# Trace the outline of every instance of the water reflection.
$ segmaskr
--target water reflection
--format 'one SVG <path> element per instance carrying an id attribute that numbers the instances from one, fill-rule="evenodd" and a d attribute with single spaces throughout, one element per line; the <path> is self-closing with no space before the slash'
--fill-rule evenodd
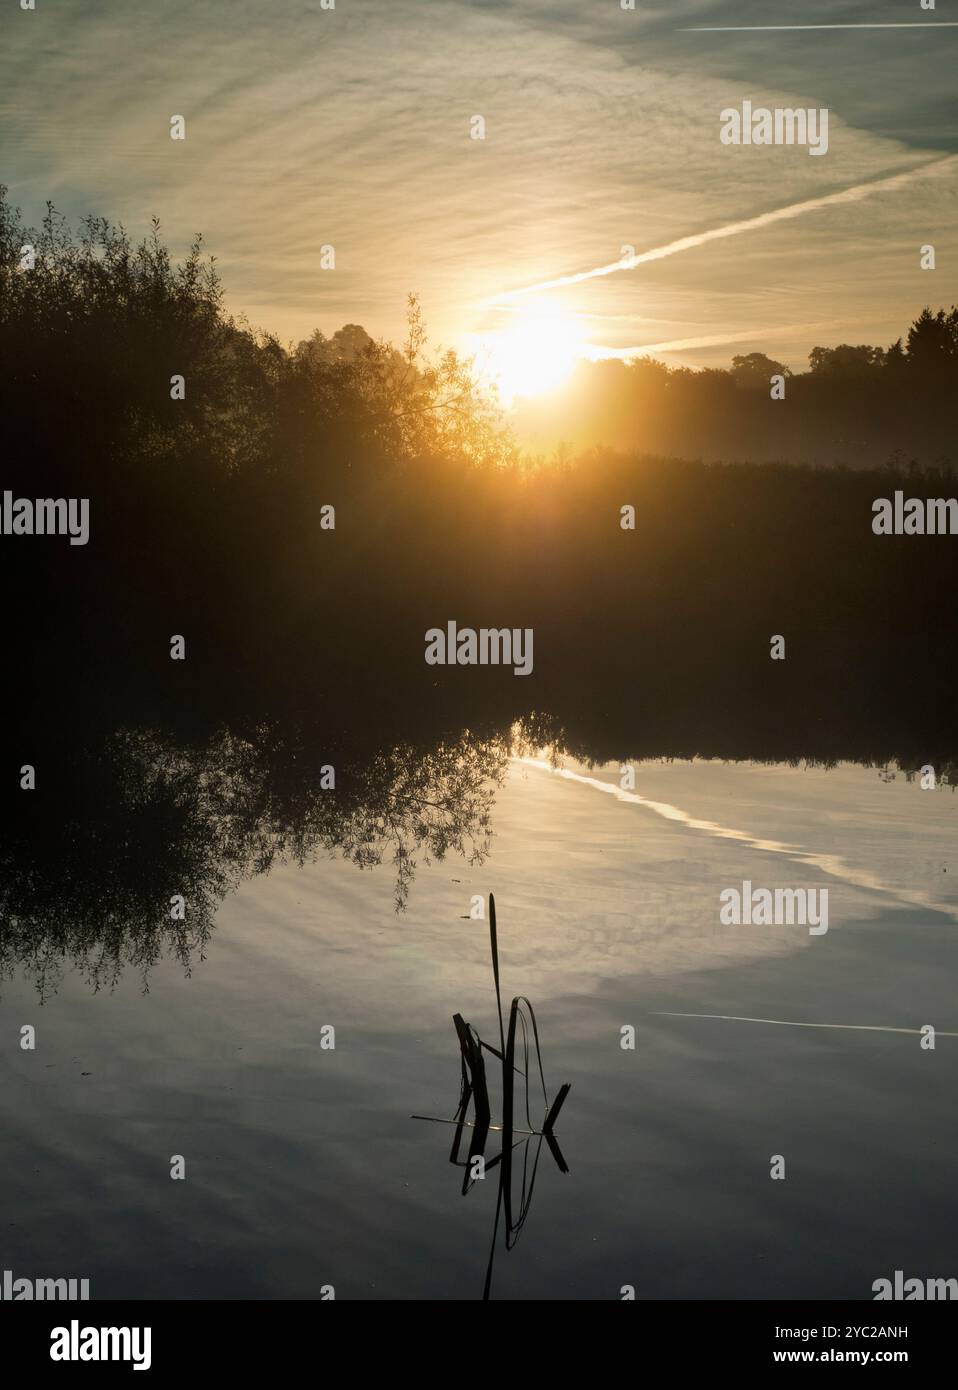
<path id="1" fill-rule="evenodd" d="M 165 955 L 175 957 L 187 971 L 204 956 L 216 910 L 226 893 L 247 877 L 267 873 L 276 862 L 303 863 L 321 854 L 342 855 L 360 869 L 392 863 L 397 909 L 405 906 L 418 861 L 441 860 L 452 850 L 475 865 L 487 854 L 492 796 L 505 775 L 508 750 L 502 739 L 465 733 L 430 744 L 360 742 L 342 736 L 321 748 L 266 726 L 245 739 L 226 733 L 200 747 L 189 747 L 154 732 L 123 732 L 42 770 L 48 781 L 34 795 L 23 793 L 6 826 L 0 858 L 0 980 L 22 965 L 43 999 L 56 989 L 65 962 L 70 961 L 95 990 L 113 985 L 126 968 L 138 971 L 147 990 L 150 967 Z"/>
<path id="2" fill-rule="evenodd" d="M 176 959 L 186 972 L 204 958 L 217 908 L 230 889 L 284 861 L 302 864 L 320 855 L 342 856 L 361 870 L 388 863 L 393 872 L 396 910 L 406 907 L 418 864 L 456 853 L 471 865 L 481 864 L 489 850 L 491 813 L 511 755 L 541 769 L 541 749 L 600 762 L 614 738 L 615 758 L 659 756 L 673 746 L 664 735 L 628 733 L 613 710 L 597 709 L 585 722 L 568 710 L 561 718 L 524 709 L 489 712 L 481 700 L 451 707 L 438 697 L 431 707 L 398 697 L 391 718 L 366 688 L 355 691 L 355 709 L 319 707 L 307 717 L 289 712 L 269 720 L 240 719 L 211 733 L 208 719 L 184 708 L 175 721 L 114 727 L 113 699 L 106 697 L 103 724 L 84 728 L 78 744 L 64 719 L 52 738 L 35 723 L 8 749 L 7 764 L 22 765 L 25 747 L 36 747 L 36 790 L 11 790 L 9 778 L 0 801 L 0 983 L 22 966 L 43 999 L 56 989 L 64 968 L 71 963 L 95 991 L 113 986 L 125 970 L 135 970 L 147 991 L 151 969 L 164 955 Z M 598 779 L 563 770 L 561 775 L 707 833 L 786 856 L 863 887 L 884 891 L 884 881 L 872 871 L 855 871 L 832 853 L 810 857 L 792 844 L 735 831 Z M 925 889 L 897 893 L 900 902 L 921 907 L 934 905 Z M 955 767 L 947 761 L 938 768 L 939 782 L 955 785 Z M 774 756 L 774 747 L 758 740 L 752 755 L 763 762 Z"/>
<path id="3" fill-rule="evenodd" d="M 456 1125 L 448 1161 L 464 1170 L 461 1195 L 465 1196 L 494 1169 L 498 1169 L 498 1189 L 492 1237 L 483 1290 L 483 1300 L 490 1299 L 500 1220 L 504 1212 L 504 1244 L 507 1251 L 513 1248 L 529 1214 L 544 1140 L 561 1174 L 570 1172 L 554 1133 L 555 1123 L 571 1088 L 568 1083 L 562 1085 L 550 1105 L 546 1086 L 538 1030 L 533 1006 L 525 996 L 513 997 L 507 1030 L 504 1025 L 501 1000 L 495 896 L 489 895 L 490 942 L 501 1048 L 492 1047 L 459 1013 L 452 1016 L 460 1048 L 461 1084 L 459 1104 L 453 1119 L 415 1115 L 414 1119 Z M 502 1079 L 502 1122 L 493 1125 L 483 1050 L 499 1060 Z M 530 1029 L 542 1094 L 543 1118 L 539 1129 L 534 1128 L 530 1108 Z M 515 1123 L 516 1076 L 522 1083 L 526 1128 Z M 487 1159 L 486 1150 L 490 1132 L 502 1134 L 500 1151 Z M 514 1201 L 514 1171 L 519 1169 L 516 1150 L 521 1150 L 521 1178 L 517 1205 Z M 465 1128 L 471 1131 L 466 1159 L 460 1160 Z M 517 1035 L 521 1031 L 522 1066 L 517 1065 Z M 475 1118 L 469 1120 L 470 1105 Z"/>
<path id="4" fill-rule="evenodd" d="M 945 904 L 927 891 L 901 888 L 890 884 L 878 873 L 848 863 L 843 857 L 833 853 L 810 853 L 798 845 L 746 833 L 711 820 L 692 816 L 674 805 L 640 795 L 611 782 L 581 774 L 571 769 L 556 767 L 540 758 L 523 756 L 520 760 L 523 764 L 552 772 L 562 778 L 612 796 L 618 801 L 644 808 L 665 819 L 716 838 L 736 842 L 770 855 L 780 855 L 848 884 L 894 898 L 904 905 L 946 913 L 958 921 L 958 907 Z M 894 780 L 894 773 L 885 767 L 878 775 L 884 783 Z"/>

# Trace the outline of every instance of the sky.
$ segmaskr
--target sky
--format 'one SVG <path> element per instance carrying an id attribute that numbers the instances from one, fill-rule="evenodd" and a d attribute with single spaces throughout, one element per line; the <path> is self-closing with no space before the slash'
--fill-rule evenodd
<path id="1" fill-rule="evenodd" d="M 197 230 L 216 256 L 230 309 L 288 342 L 358 322 L 375 336 L 402 340 L 407 293 L 419 294 L 432 342 L 467 350 L 526 311 L 573 316 L 582 344 L 598 356 L 645 351 L 692 366 L 726 366 L 732 354 L 759 350 L 800 369 L 812 345 L 894 341 L 926 303 L 951 304 L 958 239 L 958 130 L 949 118 L 958 47 L 958 11 L 945 0 L 926 12 L 917 0 L 660 0 L 623 11 L 619 0 L 336 0 L 332 11 L 319 0 L 38 0 L 32 12 L 6 0 L 0 19 L 0 178 L 31 223 L 50 198 L 72 221 L 90 212 L 119 220 L 138 237 L 156 214 L 173 249 L 182 250 Z M 748 100 L 756 106 L 829 108 L 829 148 L 821 158 L 798 146 L 731 146 L 720 143 L 720 112 Z M 915 27 L 698 32 L 698 26 L 907 24 Z M 698 236 L 818 199 L 822 205 L 700 241 Z M 554 285 L 619 261 L 634 247 L 634 266 Z M 920 270 L 919 251 L 933 243 L 938 268 Z M 172 115 L 186 120 L 186 140 L 169 139 Z M 322 246 L 335 247 L 335 269 L 320 268 Z M 485 118 L 485 139 L 470 138 L 475 115 Z M 868 182 L 877 188 L 829 201 Z"/>

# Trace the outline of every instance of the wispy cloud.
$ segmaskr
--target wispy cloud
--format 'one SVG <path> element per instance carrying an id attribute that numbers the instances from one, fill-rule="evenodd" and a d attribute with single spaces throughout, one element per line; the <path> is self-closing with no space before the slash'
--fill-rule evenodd
<path id="1" fill-rule="evenodd" d="M 0 19 L 0 128 L 11 195 L 36 219 L 49 196 L 72 218 L 90 212 L 122 218 L 136 234 L 157 214 L 175 245 L 201 230 L 218 257 L 230 305 L 286 338 L 359 320 L 373 333 L 400 337 L 406 291 L 419 291 L 433 337 L 450 344 L 484 327 L 477 304 L 518 305 L 550 284 L 565 311 L 594 317 L 613 352 L 639 341 L 650 323 L 669 326 L 670 342 L 701 342 L 700 355 L 718 354 L 736 322 L 771 331 L 784 322 L 833 319 L 843 337 L 871 319 L 882 337 L 897 336 L 931 286 L 914 273 L 911 246 L 932 238 L 944 258 L 956 241 L 954 193 L 934 169 L 935 150 L 880 133 L 906 92 L 939 92 L 942 56 L 918 40 L 875 100 L 873 73 L 850 72 L 837 43 L 816 45 L 816 63 L 778 83 L 769 52 L 797 46 L 764 44 L 759 65 L 738 59 L 733 79 L 715 54 L 728 48 L 672 29 L 719 17 L 702 3 L 657 5 L 630 16 L 615 6 L 587 16 L 578 0 L 526 0 L 520 5 L 468 5 L 452 0 L 357 0 L 326 12 L 313 0 L 288 0 L 281 8 L 243 0 L 218 9 L 182 0 L 132 7 L 120 0 L 80 8 L 68 0 L 46 0 L 30 15 L 6 6 Z M 859 126 L 833 109 L 828 158 L 812 161 L 792 149 L 729 151 L 718 142 L 718 112 L 746 96 L 774 105 L 820 104 L 827 89 L 858 92 Z M 187 140 L 178 145 L 167 138 L 173 113 L 187 118 Z M 883 176 L 916 170 L 903 198 Z M 336 246 L 336 270 L 322 272 L 318 252 L 327 242 Z M 487 140 L 469 140 L 470 117 L 486 116 Z M 624 244 L 653 248 L 624 265 Z M 855 212 L 861 197 L 873 199 L 867 222 Z M 614 275 L 633 264 L 643 275 Z M 813 20 L 828 15 L 810 0 Z M 884 289 L 876 312 L 875 281 Z"/>

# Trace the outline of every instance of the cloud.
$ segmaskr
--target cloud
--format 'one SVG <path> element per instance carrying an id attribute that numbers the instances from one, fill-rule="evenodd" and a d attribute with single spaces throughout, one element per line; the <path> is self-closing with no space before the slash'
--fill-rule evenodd
<path id="1" fill-rule="evenodd" d="M 489 326 L 477 306 L 511 288 L 556 281 L 561 308 L 619 326 L 610 348 L 633 343 L 650 320 L 669 324 L 672 340 L 715 339 L 744 323 L 756 328 L 832 317 L 845 337 L 876 311 L 875 283 L 884 285 L 879 330 L 895 337 L 927 288 L 909 268 L 919 241 L 954 242 L 954 202 L 941 177 L 916 178 L 907 189 L 869 198 L 868 220 L 854 202 L 822 201 L 806 216 L 782 211 L 928 164 L 936 152 L 854 126 L 832 110 L 829 155 L 814 161 L 797 149 L 727 149 L 718 143 L 718 112 L 746 96 L 769 105 L 816 105 L 829 83 L 858 84 L 833 43 L 787 87 L 774 84 L 776 48 L 763 41 L 759 62 L 701 36 L 675 35 L 674 25 L 716 12 L 700 5 L 659 6 L 651 18 L 615 10 L 594 17 L 573 0 L 480 6 L 445 0 L 357 0 L 325 12 L 312 0 L 289 0 L 281 6 L 235 0 L 225 9 L 172 0 L 153 7 L 103 0 L 94 8 L 47 0 L 35 13 L 5 18 L 0 67 L 0 125 L 11 192 L 34 220 L 50 196 L 73 218 L 88 212 L 120 217 L 138 234 L 156 213 L 176 246 L 200 229 L 218 258 L 230 306 L 288 338 L 359 321 L 373 334 L 400 337 L 407 290 L 419 291 L 433 336 L 448 344 Z M 933 88 L 938 62 L 925 46 L 873 104 L 884 121 L 902 89 Z M 624 244 L 645 248 L 642 275 L 563 276 L 568 267 L 618 268 Z M 469 140 L 469 119 L 479 112 L 487 121 L 486 141 Z M 169 117 L 187 117 L 187 141 L 169 141 Z M 319 270 L 319 248 L 336 246 L 336 271 Z M 701 254 L 680 257 L 667 248 L 694 246 Z"/>

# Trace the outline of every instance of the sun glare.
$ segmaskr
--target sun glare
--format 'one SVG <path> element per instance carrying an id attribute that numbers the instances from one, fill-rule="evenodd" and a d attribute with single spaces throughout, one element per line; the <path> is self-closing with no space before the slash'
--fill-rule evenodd
<path id="1" fill-rule="evenodd" d="M 496 389 L 503 403 L 510 407 L 517 398 L 541 396 L 557 389 L 571 375 L 582 349 L 574 319 L 565 315 L 525 317 L 507 328 L 472 337 L 476 368 L 481 378 Z"/>

